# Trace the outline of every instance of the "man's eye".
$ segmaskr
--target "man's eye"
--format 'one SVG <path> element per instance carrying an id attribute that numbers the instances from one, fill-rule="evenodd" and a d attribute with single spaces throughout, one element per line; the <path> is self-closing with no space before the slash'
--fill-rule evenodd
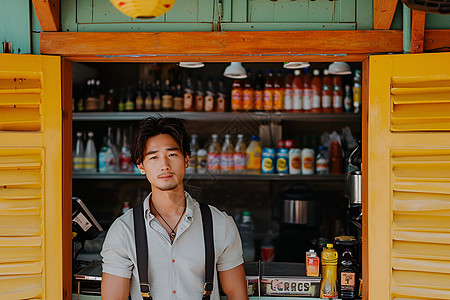
<path id="1" fill-rule="evenodd" d="M 158 157 L 154 156 L 149 158 L 150 160 L 155 159 Z"/>
<path id="2" fill-rule="evenodd" d="M 176 156 L 178 154 L 174 153 L 170 153 L 172 154 L 169 154 L 169 156 Z"/>

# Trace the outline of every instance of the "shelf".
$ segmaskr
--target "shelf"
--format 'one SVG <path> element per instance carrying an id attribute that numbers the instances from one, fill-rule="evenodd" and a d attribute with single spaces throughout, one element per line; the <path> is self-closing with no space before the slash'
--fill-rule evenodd
<path id="1" fill-rule="evenodd" d="M 209 174 L 186 174 L 184 181 L 194 180 L 213 181 L 236 180 L 259 181 L 324 181 L 331 182 L 329 181 L 342 182 L 346 179 L 344 174 L 333 175 L 329 174 L 325 175 L 291 175 L 269 174 L 257 174 L 253 175 L 247 174 Z M 106 179 L 146 179 L 144 175 L 131 173 L 130 174 L 124 173 L 73 173 L 72 179 L 97 179 L 101 180 Z"/>
<path id="2" fill-rule="evenodd" d="M 221 113 L 215 112 L 75 112 L 73 115 L 73 121 L 135 121 L 140 120 L 149 116 L 153 116 L 160 115 L 164 117 L 175 117 L 184 119 L 197 121 L 214 119 L 216 121 L 231 121 L 235 120 L 250 121 L 262 121 L 271 120 L 276 121 L 289 120 L 315 122 L 359 122 L 361 118 L 361 114 L 342 113 L 338 114 L 312 113 L 291 113 L 269 112 L 255 112 L 241 113 L 225 112 Z"/>

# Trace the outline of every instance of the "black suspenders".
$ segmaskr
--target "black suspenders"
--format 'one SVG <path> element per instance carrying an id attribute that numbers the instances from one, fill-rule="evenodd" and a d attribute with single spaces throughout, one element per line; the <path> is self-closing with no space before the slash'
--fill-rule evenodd
<path id="1" fill-rule="evenodd" d="M 151 300 L 152 298 L 150 294 L 150 286 L 148 278 L 148 248 L 145 223 L 144 218 L 144 204 L 142 203 L 133 209 L 133 213 L 135 236 L 135 240 L 138 272 L 139 276 L 141 294 L 144 300 Z M 205 249 L 205 275 L 204 290 L 202 299 L 209 300 L 213 289 L 215 255 L 214 250 L 213 229 L 213 225 L 211 211 L 208 205 L 199 202 L 202 218 Z"/>

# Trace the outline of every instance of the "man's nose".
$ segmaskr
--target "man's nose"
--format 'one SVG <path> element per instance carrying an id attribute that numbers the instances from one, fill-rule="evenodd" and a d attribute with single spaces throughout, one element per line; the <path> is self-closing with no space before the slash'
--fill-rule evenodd
<path id="1" fill-rule="evenodd" d="M 165 157 L 162 159 L 161 170 L 162 171 L 166 171 L 170 169 L 170 165 L 169 160 L 167 157 Z"/>

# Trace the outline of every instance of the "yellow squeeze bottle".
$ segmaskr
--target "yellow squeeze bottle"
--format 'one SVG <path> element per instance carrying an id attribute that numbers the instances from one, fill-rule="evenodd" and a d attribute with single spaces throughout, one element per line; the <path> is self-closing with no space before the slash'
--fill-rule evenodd
<path id="1" fill-rule="evenodd" d="M 337 262 L 338 256 L 337 252 L 333 248 L 333 244 L 327 244 L 323 250 L 321 255 L 322 267 L 322 278 L 320 290 L 320 298 L 334 299 L 338 296 L 337 287 Z"/>
<path id="2" fill-rule="evenodd" d="M 262 151 L 261 147 L 259 143 L 260 138 L 256 136 L 252 136 L 251 138 L 251 142 L 247 148 L 246 151 L 246 163 L 247 173 L 250 174 L 259 174 L 261 171 L 261 159 Z"/>

